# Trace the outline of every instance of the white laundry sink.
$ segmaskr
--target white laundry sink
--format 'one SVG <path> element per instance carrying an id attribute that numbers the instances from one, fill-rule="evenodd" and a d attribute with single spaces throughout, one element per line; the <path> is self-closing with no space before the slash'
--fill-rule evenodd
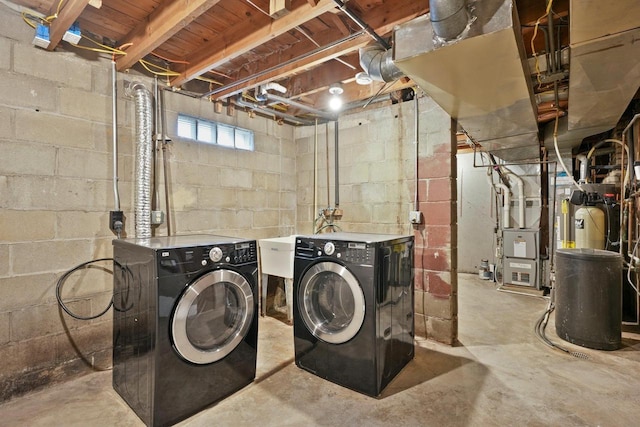
<path id="1" fill-rule="evenodd" d="M 261 281 L 261 295 L 262 315 L 266 315 L 267 284 L 269 275 L 284 277 L 288 321 L 292 321 L 293 297 L 293 279 L 295 235 L 290 236 L 264 239 L 258 240 L 260 257 Z"/>
<path id="2" fill-rule="evenodd" d="M 293 278 L 293 265 L 294 255 L 295 235 L 283 237 L 263 239 L 259 239 L 261 268 L 262 274 L 272 275 L 287 278 Z"/>

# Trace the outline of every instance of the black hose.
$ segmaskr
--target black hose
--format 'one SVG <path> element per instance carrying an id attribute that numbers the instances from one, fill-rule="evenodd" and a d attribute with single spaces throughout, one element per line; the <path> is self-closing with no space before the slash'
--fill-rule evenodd
<path id="1" fill-rule="evenodd" d="M 82 263 L 64 273 L 57 282 L 56 289 L 56 298 L 59 305 L 69 316 L 79 320 L 92 320 L 102 316 L 113 306 L 113 297 L 106 308 L 97 315 L 89 316 L 81 316 L 74 313 L 62 302 L 61 291 L 62 286 L 69 276 L 78 270 L 86 268 L 94 263 L 104 261 L 113 261 L 116 265 L 120 266 L 120 264 L 112 258 L 101 258 Z"/>
<path id="2" fill-rule="evenodd" d="M 536 322 L 534 327 L 534 331 L 537 338 L 541 340 L 545 344 L 553 349 L 561 351 L 569 355 L 582 359 L 589 359 L 588 355 L 580 352 L 571 351 L 563 347 L 556 344 L 547 338 L 545 334 L 545 330 L 549 319 L 550 314 L 555 310 L 555 306 L 551 300 L 550 300 L 546 310 Z"/>

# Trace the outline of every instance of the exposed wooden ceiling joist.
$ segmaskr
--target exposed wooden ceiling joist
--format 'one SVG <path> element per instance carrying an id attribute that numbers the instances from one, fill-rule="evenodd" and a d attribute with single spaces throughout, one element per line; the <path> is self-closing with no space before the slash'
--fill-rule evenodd
<path id="1" fill-rule="evenodd" d="M 50 25 L 49 34 L 50 41 L 47 50 L 53 51 L 60 43 L 65 33 L 73 24 L 84 10 L 88 4 L 90 0 L 68 0 L 64 5 L 64 6 Z M 59 4 L 55 5 L 57 9 Z M 52 14 L 56 13 L 55 9 Z"/>
<path id="2" fill-rule="evenodd" d="M 324 50 L 315 55 L 304 55 L 309 49 L 308 45 L 300 43 L 282 54 L 273 56 L 262 61 L 259 70 L 254 70 L 251 74 L 259 77 L 247 80 L 249 73 L 239 74 L 237 79 L 242 81 L 242 86 L 232 83 L 223 88 L 213 91 L 212 95 L 218 99 L 225 98 L 236 94 L 247 88 L 252 88 L 270 81 L 280 80 L 312 68 L 331 59 L 353 52 L 374 41 L 368 36 L 364 35 Z M 388 2 L 376 8 L 370 10 L 363 18 L 376 33 L 384 35 L 392 31 L 395 26 L 421 14 L 424 10 L 423 6 L 413 0 L 398 0 L 393 2 Z M 316 41 L 325 45 L 336 39 L 333 31 L 328 31 L 314 36 Z M 296 57 L 302 58 L 292 64 L 287 61 Z M 286 64 L 279 68 L 277 64 Z M 317 68 L 312 72 L 318 72 Z M 339 78 L 333 81 L 343 80 Z"/>
<path id="3" fill-rule="evenodd" d="M 233 30 L 239 37 L 231 42 L 227 42 L 223 39 L 215 39 L 208 42 L 190 57 L 190 63 L 182 74 L 171 81 L 173 86 L 179 86 L 185 82 L 201 75 L 209 70 L 243 54 L 313 18 L 335 8 L 335 3 L 331 0 L 319 0 L 316 6 L 305 4 L 277 20 L 273 21 L 269 20 L 266 25 L 256 29 L 250 21 L 245 25 Z"/>
<path id="4" fill-rule="evenodd" d="M 127 54 L 119 58 L 116 62 L 116 67 L 120 71 L 130 68 L 139 60 L 151 52 L 220 1 L 221 0 L 180 0 L 176 1 L 166 0 L 122 40 L 122 45 L 131 43 L 131 47 L 126 50 Z"/>

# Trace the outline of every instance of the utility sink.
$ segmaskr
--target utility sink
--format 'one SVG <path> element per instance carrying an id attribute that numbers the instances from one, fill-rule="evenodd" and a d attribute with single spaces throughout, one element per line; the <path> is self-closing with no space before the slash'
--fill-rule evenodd
<path id="1" fill-rule="evenodd" d="M 258 240 L 260 257 L 261 283 L 262 315 L 266 315 L 267 284 L 269 275 L 283 277 L 285 284 L 285 290 L 288 320 L 291 321 L 293 317 L 293 269 L 294 257 L 295 235 L 290 236 L 262 239 Z"/>

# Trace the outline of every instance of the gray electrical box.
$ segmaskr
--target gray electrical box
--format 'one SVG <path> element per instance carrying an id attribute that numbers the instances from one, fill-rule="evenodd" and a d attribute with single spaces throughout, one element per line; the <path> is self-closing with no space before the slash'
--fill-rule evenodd
<path id="1" fill-rule="evenodd" d="M 518 229 L 510 230 L 503 230 L 503 248 L 505 257 L 532 259 L 537 259 L 539 255 L 538 238 L 538 229 Z"/>

